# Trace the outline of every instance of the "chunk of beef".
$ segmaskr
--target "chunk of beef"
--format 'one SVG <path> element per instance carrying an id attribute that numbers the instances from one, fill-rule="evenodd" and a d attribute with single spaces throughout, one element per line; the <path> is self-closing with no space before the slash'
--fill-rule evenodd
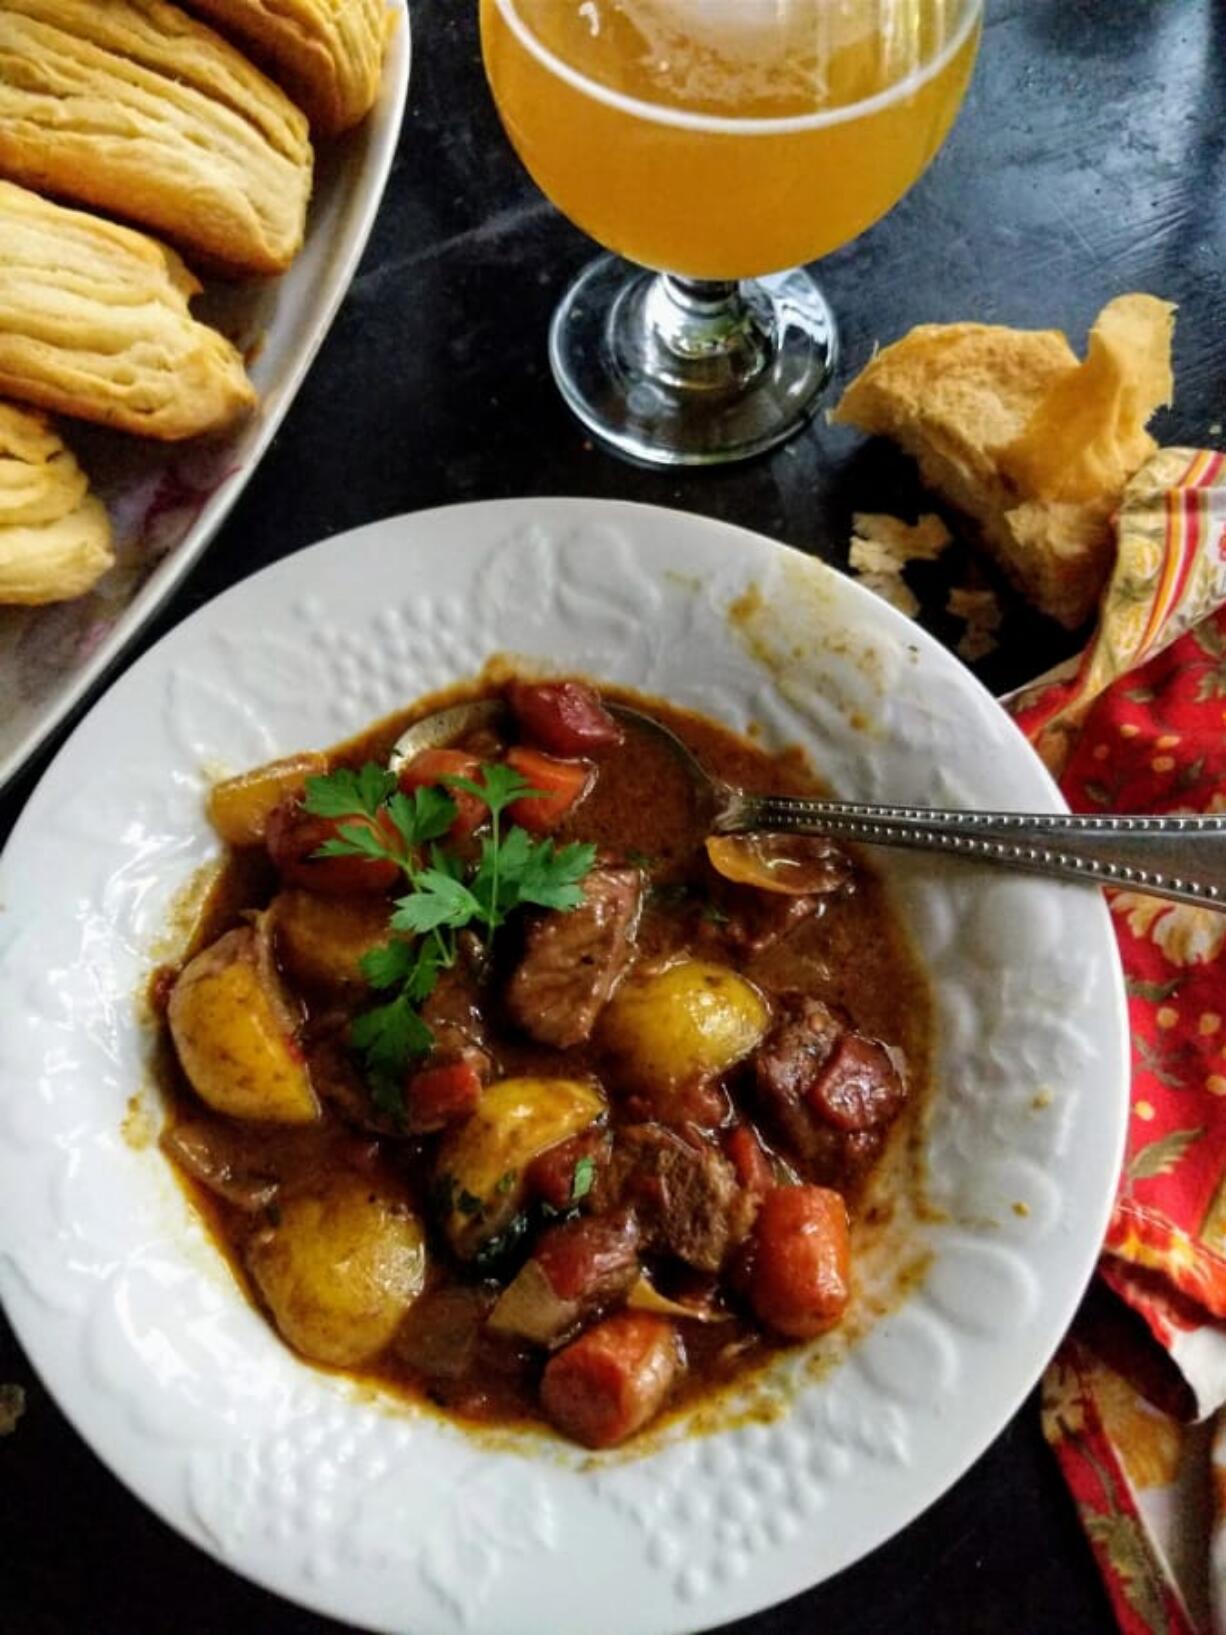
<path id="1" fill-rule="evenodd" d="M 491 1298 L 484 1290 L 460 1286 L 444 1286 L 424 1293 L 409 1311 L 393 1342 L 397 1357 L 409 1367 L 432 1380 L 460 1380 L 471 1372 L 476 1362 L 483 1326 L 491 1306 Z"/>
<path id="2" fill-rule="evenodd" d="M 584 901 L 571 912 L 544 912 L 528 927 L 524 955 L 509 983 L 506 996 L 507 1009 L 514 1022 L 538 1042 L 563 1050 L 589 1040 L 597 1019 L 631 961 L 643 893 L 641 871 L 627 867 L 597 867 L 590 872 L 584 883 Z"/>
<path id="3" fill-rule="evenodd" d="M 750 887 L 725 883 L 713 897 L 719 916 L 703 921 L 703 940 L 720 944 L 747 959 L 763 953 L 817 913 L 825 910 L 825 900 L 813 895 L 787 896 Z"/>
<path id="4" fill-rule="evenodd" d="M 375 1106 L 367 1086 L 348 1047 L 348 1020 L 341 1017 L 328 1032 L 321 1027 L 313 1028 L 307 1047 L 307 1062 L 312 1083 L 323 1102 L 352 1128 L 380 1136 L 394 1136 L 407 1134 L 404 1123 Z"/>
<path id="5" fill-rule="evenodd" d="M 222 1126 L 198 1122 L 185 1122 L 174 1125 L 162 1138 L 161 1145 L 170 1157 L 195 1180 L 217 1196 L 246 1213 L 257 1213 L 275 1200 L 281 1180 L 273 1167 L 252 1158 L 241 1135 Z"/>
<path id="6" fill-rule="evenodd" d="M 907 1088 L 893 1056 L 886 1046 L 852 1030 L 841 1016 L 820 1001 L 809 997 L 793 997 L 754 1061 L 758 1095 L 773 1124 L 812 1180 L 827 1185 L 850 1185 L 860 1178 L 880 1152 L 888 1128 L 905 1104 Z"/>
<path id="7" fill-rule="evenodd" d="M 658 1124 L 640 1124 L 618 1129 L 607 1183 L 610 1196 L 636 1213 L 647 1247 L 673 1255 L 700 1271 L 717 1272 L 731 1250 L 743 1240 L 751 1227 L 756 1206 L 755 1197 L 738 1183 L 733 1165 L 719 1150 L 700 1138 L 689 1141 Z"/>
<path id="8" fill-rule="evenodd" d="M 434 1036 L 434 1045 L 426 1065 L 431 1068 L 462 1062 L 472 1068 L 484 1085 L 490 1079 L 493 1069 L 492 1059 L 486 1047 L 484 1025 L 477 999 L 477 990 L 472 976 L 460 965 L 442 973 L 435 989 L 423 1004 L 421 1014 Z"/>

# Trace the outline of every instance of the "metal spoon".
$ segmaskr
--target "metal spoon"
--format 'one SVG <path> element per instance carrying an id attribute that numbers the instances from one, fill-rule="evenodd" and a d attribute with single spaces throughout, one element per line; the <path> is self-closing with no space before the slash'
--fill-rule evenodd
<path id="1" fill-rule="evenodd" d="M 1226 816 L 1097 816 L 963 811 L 753 794 L 713 777 L 678 736 L 656 719 L 624 705 L 606 704 L 617 718 L 665 739 L 690 773 L 703 817 L 712 833 L 729 834 L 768 831 L 850 840 L 860 843 L 937 852 L 1045 877 L 1140 890 L 1151 895 L 1226 910 Z M 498 726 L 509 713 L 501 700 L 482 700 L 435 713 L 410 727 L 395 744 L 388 763 L 393 771 L 425 749 L 447 745 L 478 727 Z"/>

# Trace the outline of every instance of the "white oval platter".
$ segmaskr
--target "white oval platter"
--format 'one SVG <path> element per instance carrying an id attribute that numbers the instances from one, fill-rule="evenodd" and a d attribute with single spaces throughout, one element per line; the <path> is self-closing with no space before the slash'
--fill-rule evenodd
<path id="1" fill-rule="evenodd" d="M 255 415 L 226 437 L 179 445 L 161 445 L 69 422 L 65 434 L 111 514 L 117 563 L 86 597 L 43 608 L 0 607 L 0 787 L 14 775 L 116 659 L 198 560 L 236 503 L 286 417 L 358 269 L 388 181 L 404 118 L 410 77 L 411 39 L 406 0 L 390 0 L 399 15 L 388 50 L 380 99 L 365 123 L 338 141 L 317 145 L 316 180 L 304 249 L 281 279 L 230 286 L 213 284 L 195 306 L 198 314 L 222 329 L 252 359 L 248 369 L 261 401 Z"/>
<path id="2" fill-rule="evenodd" d="M 1019 1407 L 1067 1327 L 1095 1263 L 1120 1162 L 1127 1109 L 1127 1035 L 1122 983 L 1106 907 L 1096 893 L 939 861 L 878 854 L 933 981 L 937 1014 L 935 1090 L 925 1143 L 932 1216 L 898 1252 L 926 1251 L 928 1274 L 835 1365 L 799 1387 L 779 1419 L 703 1437 L 674 1433 L 635 1457 L 591 1458 L 539 1440 L 490 1447 L 425 1413 L 382 1403 L 298 1362 L 237 1291 L 153 1145 L 136 1151 L 119 1130 L 130 1098 L 148 1079 L 135 998 L 155 958 L 176 893 L 217 852 L 201 813 L 209 778 L 302 747 L 327 744 L 506 651 L 663 695 L 782 745 L 799 742 L 842 794 L 910 803 L 1059 810 L 1053 783 L 1000 707 L 936 641 L 836 572 L 755 535 L 696 517 L 616 503 L 556 499 L 486 503 L 389 520 L 301 552 L 235 587 L 171 632 L 113 686 L 68 740 L 19 820 L 0 867 L 0 1295 L 20 1339 L 64 1410 L 111 1469 L 180 1532 L 249 1578 L 347 1623 L 397 1635 L 501 1634 L 672 1635 L 718 1625 L 804 1590 L 892 1536 L 971 1465 Z"/>

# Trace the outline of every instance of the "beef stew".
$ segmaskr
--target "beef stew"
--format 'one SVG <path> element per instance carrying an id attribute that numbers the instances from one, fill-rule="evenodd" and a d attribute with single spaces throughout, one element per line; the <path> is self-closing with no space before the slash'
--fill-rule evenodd
<path id="1" fill-rule="evenodd" d="M 622 696 L 672 729 L 723 780 L 768 792 L 813 793 L 814 781 L 799 755 L 774 756 L 701 716 L 582 683 L 514 681 L 504 688 L 510 724 L 385 771 L 390 746 L 418 710 L 328 754 L 299 756 L 216 786 L 209 815 L 232 849 L 185 965 L 154 977 L 169 1115 L 162 1142 L 250 1295 L 304 1358 L 372 1378 L 477 1424 L 544 1423 L 588 1447 L 606 1448 L 842 1321 L 854 1276 L 851 1227 L 868 1175 L 904 1111 L 924 1090 L 929 1004 L 923 979 L 872 871 L 831 843 L 764 837 L 707 843 L 686 771 L 661 738 L 611 716 L 604 703 Z"/>

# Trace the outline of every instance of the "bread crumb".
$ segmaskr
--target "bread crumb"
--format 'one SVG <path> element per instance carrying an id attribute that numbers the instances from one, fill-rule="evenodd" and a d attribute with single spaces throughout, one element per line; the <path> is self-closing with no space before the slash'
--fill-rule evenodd
<path id="1" fill-rule="evenodd" d="M 16 1384 L 0 1384 L 0 1436 L 11 1434 L 25 1411 L 26 1403 L 25 1393 L 22 1387 Z"/>
<path id="2" fill-rule="evenodd" d="M 861 513 L 853 516 L 853 552 L 857 544 L 877 547 L 901 570 L 909 561 L 935 561 L 952 542 L 952 536 L 941 518 L 934 514 L 925 514 L 912 526 L 889 514 Z"/>
<path id="3" fill-rule="evenodd" d="M 915 618 L 919 611 L 919 601 L 898 572 L 866 572 L 859 575 L 858 582 L 909 618 Z"/>
<path id="4" fill-rule="evenodd" d="M 996 634 L 1000 627 L 1003 615 L 996 593 L 989 589 L 974 589 L 956 587 L 950 591 L 946 609 L 952 616 L 964 621 L 967 626 L 957 645 L 956 652 L 967 662 L 974 662 L 989 655 L 1000 646 Z"/>
<path id="5" fill-rule="evenodd" d="M 919 612 L 919 600 L 901 576 L 908 562 L 934 560 L 953 540 L 940 517 L 931 514 L 923 516 L 914 526 L 888 514 L 860 513 L 853 517 L 854 532 L 850 543 L 849 566 L 863 585 L 908 617 L 915 618 Z"/>

